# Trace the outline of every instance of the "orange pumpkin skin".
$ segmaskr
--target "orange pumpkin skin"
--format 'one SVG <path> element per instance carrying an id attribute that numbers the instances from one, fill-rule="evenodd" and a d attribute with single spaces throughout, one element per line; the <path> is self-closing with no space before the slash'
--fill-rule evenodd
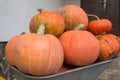
<path id="1" fill-rule="evenodd" d="M 99 43 L 96 37 L 91 33 L 87 31 L 78 31 L 70 30 L 72 31 L 68 31 L 62 34 L 59 39 L 60 39 L 61 42 L 63 46 L 64 52 L 64 60 L 66 61 L 63 61 L 67 64 L 73 65 L 76 66 L 83 66 L 91 64 L 98 58 L 100 49 Z"/>
<path id="2" fill-rule="evenodd" d="M 62 66 L 64 57 L 63 48 L 60 42 L 57 38 L 52 35 L 46 34 L 48 35 L 43 35 L 32 33 L 30 34 L 26 34 L 22 36 L 21 37 L 17 42 L 15 46 L 15 52 L 16 50 L 15 59 L 15 64 L 16 66 L 21 72 L 26 73 L 33 75 L 37 75 L 38 76 L 43 75 L 47 75 L 56 73 L 61 67 Z"/>
<path id="3" fill-rule="evenodd" d="M 63 65 L 58 71 L 57 73 L 60 73 L 66 71 L 70 69 L 68 66 Z"/>
<path id="4" fill-rule="evenodd" d="M 14 36 L 10 39 L 6 45 L 5 50 L 5 56 L 7 60 L 10 65 L 15 66 L 14 60 L 14 56 L 15 52 L 14 49 L 16 42 L 20 37 L 20 35 L 15 35 L 17 36 Z"/>
<path id="5" fill-rule="evenodd" d="M 63 33 L 65 27 L 65 23 L 64 20 L 61 15 L 55 12 L 41 12 L 43 13 L 39 13 L 35 15 L 34 15 L 30 21 L 30 27 L 29 25 L 30 32 L 34 33 L 38 33 L 37 32 L 39 25 L 44 24 L 45 26 L 45 34 L 52 34 L 56 36 L 58 36 Z"/>
<path id="6" fill-rule="evenodd" d="M 96 35 L 101 34 L 105 32 L 107 32 L 111 30 L 112 26 L 112 24 L 110 20 L 106 19 L 102 19 L 98 20 L 94 20 L 89 23 L 88 28 L 89 31 Z"/>
<path id="7" fill-rule="evenodd" d="M 85 11 L 81 8 L 79 6 L 73 5 L 68 5 L 64 6 L 58 9 L 58 13 L 60 13 L 63 17 L 65 21 L 65 30 L 69 30 L 73 29 L 80 24 L 84 24 L 86 27 L 88 24 L 88 16 L 87 16 Z"/>
<path id="8" fill-rule="evenodd" d="M 100 54 L 98 58 L 98 61 L 102 61 L 111 59 L 117 56 L 117 55 L 120 50 L 120 44 L 117 39 L 117 36 L 116 36 L 112 34 L 107 34 L 103 35 L 99 37 L 98 38 L 100 45 Z"/>

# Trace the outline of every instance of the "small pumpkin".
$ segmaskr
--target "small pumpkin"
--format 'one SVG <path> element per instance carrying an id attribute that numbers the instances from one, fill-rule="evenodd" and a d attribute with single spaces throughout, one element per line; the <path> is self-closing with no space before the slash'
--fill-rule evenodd
<path id="1" fill-rule="evenodd" d="M 98 58 L 100 49 L 99 43 L 97 39 L 93 34 L 88 31 L 84 31 L 70 30 L 71 31 L 67 31 L 62 34 L 59 39 L 61 42 L 63 46 L 64 52 L 64 60 L 65 64 L 67 64 L 75 66 L 83 66 L 91 64 Z"/>
<path id="2" fill-rule="evenodd" d="M 14 49 L 16 41 L 20 38 L 20 35 L 16 35 L 12 37 L 7 43 L 5 47 L 5 56 L 7 60 L 10 65 L 15 66 L 14 60 L 14 56 L 15 52 Z"/>
<path id="3" fill-rule="evenodd" d="M 31 18 L 29 26 L 29 29 L 31 33 L 37 33 L 37 31 L 40 25 L 43 24 L 45 25 L 45 34 L 52 34 L 56 36 L 58 36 L 63 33 L 65 27 L 65 23 L 64 20 L 61 15 L 56 12 L 48 11 L 44 11 L 41 9 L 39 9 L 40 13 L 36 14 Z"/>
<path id="4" fill-rule="evenodd" d="M 100 54 L 98 58 L 98 61 L 102 61 L 111 59 L 117 56 L 117 55 L 120 50 L 120 44 L 118 40 L 116 35 L 112 34 L 107 34 L 99 36 L 98 37 L 98 38 L 100 46 Z"/>
<path id="5" fill-rule="evenodd" d="M 15 56 L 15 64 L 16 66 L 21 72 L 26 73 L 37 76 L 43 75 L 47 75 L 56 73 L 61 67 L 62 66 L 64 57 L 63 48 L 59 40 L 54 36 L 50 34 L 42 35 L 44 34 L 39 34 L 39 31 L 36 35 L 36 33 L 29 33 L 25 34 L 22 36 L 20 38 L 16 43 L 15 48 L 16 53 Z M 40 30 L 43 29 L 42 27 Z"/>
<path id="6" fill-rule="evenodd" d="M 65 31 L 68 30 L 72 30 L 73 29 L 80 24 L 81 24 L 85 25 L 84 29 L 87 29 L 88 21 L 88 17 L 85 11 L 80 7 L 76 5 L 66 5 L 58 9 L 58 13 L 64 18 L 65 22 Z"/>
<path id="7" fill-rule="evenodd" d="M 88 30 L 94 34 L 96 35 L 108 32 L 109 31 L 112 29 L 112 24 L 110 20 L 108 19 L 100 19 L 98 16 L 94 15 L 88 14 L 88 16 L 92 16 L 96 18 L 97 18 L 97 20 L 93 20 L 89 22 L 88 26 Z"/>

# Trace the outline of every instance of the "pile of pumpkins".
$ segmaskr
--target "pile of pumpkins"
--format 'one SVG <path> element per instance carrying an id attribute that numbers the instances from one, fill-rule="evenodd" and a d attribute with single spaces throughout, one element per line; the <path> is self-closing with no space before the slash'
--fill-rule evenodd
<path id="1" fill-rule="evenodd" d="M 30 33 L 19 34 L 17 35 L 12 36 L 10 40 L 8 42 L 5 48 L 5 55 L 7 60 L 10 65 L 14 66 L 20 70 L 21 72 L 35 76 L 41 76 L 46 75 L 55 74 L 70 68 L 65 68 L 64 64 L 74 67 L 86 66 L 92 64 L 97 61 L 102 61 L 111 59 L 117 57 L 118 54 L 120 50 L 120 44 L 119 39 L 116 35 L 105 33 L 112 29 L 112 24 L 110 20 L 106 19 L 100 19 L 97 16 L 88 14 L 80 7 L 75 5 L 65 5 L 67 6 L 63 6 L 56 11 L 56 12 L 52 11 L 48 11 L 41 9 L 39 9 L 39 13 L 35 14 L 31 19 L 30 21 L 29 28 Z M 97 17 L 97 20 L 88 21 L 88 16 L 90 16 Z"/>

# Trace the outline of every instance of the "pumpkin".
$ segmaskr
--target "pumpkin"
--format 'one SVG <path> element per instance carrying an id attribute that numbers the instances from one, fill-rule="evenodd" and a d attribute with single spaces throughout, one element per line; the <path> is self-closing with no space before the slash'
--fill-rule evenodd
<path id="1" fill-rule="evenodd" d="M 108 19 L 100 19 L 98 16 L 94 15 L 90 15 L 90 14 L 87 16 L 92 16 L 97 18 L 97 20 L 93 20 L 89 22 L 88 26 L 88 30 L 94 34 L 96 35 L 100 34 L 105 33 L 111 30 L 112 26 L 112 24 L 110 20 Z"/>
<path id="2" fill-rule="evenodd" d="M 92 64 L 98 57 L 99 55 L 100 48 L 99 43 L 96 37 L 91 33 L 87 31 L 84 31 L 71 30 L 64 32 L 60 37 L 59 39 L 61 42 L 63 46 L 64 52 L 64 60 L 65 64 L 76 66 L 83 66 Z"/>
<path id="3" fill-rule="evenodd" d="M 117 56 L 118 53 L 120 49 L 120 44 L 118 40 L 116 35 L 112 34 L 107 34 L 99 36 L 98 37 L 98 38 L 100 46 L 100 54 L 98 58 L 98 61 L 102 61 L 111 59 Z"/>
<path id="4" fill-rule="evenodd" d="M 20 35 L 16 35 L 12 37 L 7 43 L 5 47 L 5 56 L 7 60 L 7 61 L 10 65 L 15 66 L 14 61 L 14 56 L 15 52 L 14 49 L 16 41 L 20 38 Z"/>
<path id="5" fill-rule="evenodd" d="M 68 66 L 64 65 L 62 65 L 62 67 L 56 72 L 59 73 L 66 71 L 70 69 Z"/>
<path id="6" fill-rule="evenodd" d="M 15 53 L 14 48 L 17 40 L 24 34 L 26 33 L 24 32 L 22 32 L 21 35 L 16 35 L 10 38 L 10 39 L 7 43 L 5 47 L 5 56 L 7 60 L 7 61 L 10 65 L 15 66 L 14 59 L 14 55 Z"/>
<path id="7" fill-rule="evenodd" d="M 16 52 L 15 57 L 15 64 L 16 66 L 21 72 L 26 73 L 37 76 L 43 75 L 47 75 L 56 73 L 61 67 L 62 66 L 64 57 L 63 48 L 59 40 L 54 36 L 50 34 L 42 35 L 44 34 L 34 33 L 27 33 L 20 37 L 20 39 L 16 42 L 15 49 Z"/>
<path id="8" fill-rule="evenodd" d="M 61 6 L 58 10 L 58 12 L 61 16 L 62 14 L 63 19 L 64 17 L 65 23 L 65 31 L 68 30 L 72 30 L 73 29 L 80 24 L 81 24 L 85 25 L 84 29 L 86 29 L 88 24 L 88 17 L 85 11 L 80 7 L 76 5 L 67 5 L 62 7 Z"/>
<path id="9" fill-rule="evenodd" d="M 48 11 L 42 11 L 41 9 L 40 13 L 36 14 L 31 18 L 30 22 L 29 29 L 31 33 L 37 33 L 37 32 L 39 25 L 44 24 L 45 26 L 45 34 L 52 34 L 56 36 L 58 36 L 63 33 L 65 27 L 65 23 L 64 20 L 61 15 L 56 12 Z"/>

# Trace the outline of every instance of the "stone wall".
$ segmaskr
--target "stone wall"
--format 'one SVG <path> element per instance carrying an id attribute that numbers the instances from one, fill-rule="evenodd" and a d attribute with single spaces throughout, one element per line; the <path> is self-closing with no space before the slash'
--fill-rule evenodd
<path id="1" fill-rule="evenodd" d="M 115 61 L 111 63 L 107 69 L 99 76 L 97 80 L 120 80 L 120 59 L 119 61 Z"/>

